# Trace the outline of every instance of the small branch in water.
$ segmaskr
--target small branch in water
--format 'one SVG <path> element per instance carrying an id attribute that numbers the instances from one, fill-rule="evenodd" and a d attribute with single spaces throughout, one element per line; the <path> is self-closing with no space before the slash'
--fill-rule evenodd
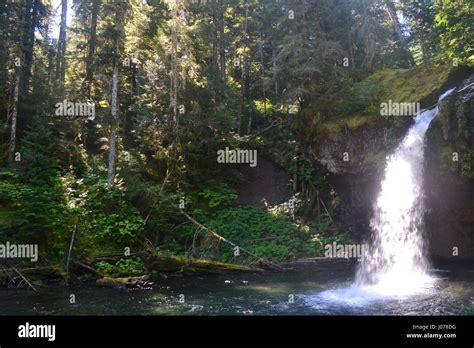
<path id="1" fill-rule="evenodd" d="M 31 288 L 36 292 L 37 291 L 35 287 L 29 282 L 25 276 L 23 276 L 23 274 L 13 266 L 12 267 L 12 268 L 26 283 Z"/>

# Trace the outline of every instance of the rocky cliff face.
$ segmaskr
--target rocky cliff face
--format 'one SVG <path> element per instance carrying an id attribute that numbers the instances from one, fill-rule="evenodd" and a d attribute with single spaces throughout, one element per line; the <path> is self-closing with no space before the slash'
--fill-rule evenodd
<path id="1" fill-rule="evenodd" d="M 411 119 L 405 118 L 396 123 L 380 118 L 380 120 L 373 121 L 363 126 L 352 129 L 343 128 L 338 138 L 317 137 L 317 140 L 306 147 L 313 160 L 324 167 L 329 173 L 327 177 L 328 181 L 333 187 L 339 198 L 337 205 L 332 205 L 336 209 L 337 219 L 342 223 L 344 230 L 357 239 L 362 239 L 368 232 L 368 222 L 372 213 L 371 207 L 379 190 L 384 168 L 386 156 L 392 152 L 410 125 Z"/>
<path id="2" fill-rule="evenodd" d="M 474 256 L 474 169 L 472 165 L 472 160 L 474 156 L 474 74 L 462 83 L 457 91 L 445 100 L 440 107 L 440 114 L 432 123 L 426 135 L 425 164 L 425 187 L 427 214 L 426 219 L 426 225 L 430 242 L 430 249 L 433 254 L 447 257 L 464 256 Z"/>
<path id="3" fill-rule="evenodd" d="M 388 99 L 401 102 L 410 101 L 419 101 L 422 108 L 434 107 L 439 96 L 449 88 L 456 86 L 460 91 L 455 93 L 442 104 L 440 114 L 432 124 L 427 134 L 426 168 L 425 172 L 427 212 L 426 219 L 431 255 L 452 256 L 452 248 L 459 245 L 459 255 L 474 255 L 474 233 L 471 226 L 474 215 L 472 200 L 473 182 L 471 159 L 473 154 L 474 112 L 474 84 L 469 88 L 469 81 L 464 81 L 473 71 L 466 68 L 422 71 L 419 67 L 410 70 L 392 71 L 377 76 L 375 87 L 372 93 L 378 97 L 371 101 L 375 106 Z M 381 117 L 376 109 L 369 113 L 350 115 L 339 118 L 332 118 L 321 121 L 321 115 L 303 114 L 298 126 L 300 141 L 314 162 L 315 167 L 324 168 L 328 173 L 328 180 L 337 194 L 338 199 L 333 205 L 336 211 L 337 219 L 345 230 L 356 239 L 362 240 L 370 233 L 369 226 L 373 203 L 379 190 L 387 155 L 391 154 L 405 134 L 413 121 L 413 117 Z M 450 157 L 455 150 L 459 151 L 459 161 L 453 163 Z"/>

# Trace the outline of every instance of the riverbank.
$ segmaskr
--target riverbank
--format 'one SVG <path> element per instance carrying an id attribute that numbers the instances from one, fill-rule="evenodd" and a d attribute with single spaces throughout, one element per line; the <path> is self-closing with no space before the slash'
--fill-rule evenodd
<path id="1" fill-rule="evenodd" d="M 158 257 L 154 256 L 147 264 L 152 266 L 140 274 L 102 274 L 92 267 L 78 261 L 73 261 L 69 272 L 66 272 L 63 265 L 55 264 L 47 266 L 18 268 L 13 269 L 4 267 L 0 272 L 0 289 L 7 290 L 33 290 L 41 292 L 51 288 L 65 288 L 81 286 L 136 290 L 149 289 L 175 279 L 187 279 L 191 281 L 205 277 L 232 277 L 239 276 L 265 279 L 268 275 L 283 274 L 287 275 L 321 273 L 353 275 L 359 263 L 356 259 L 315 257 L 311 258 L 303 258 L 292 261 L 279 263 L 282 271 L 260 267 L 252 267 L 206 260 L 201 260 L 173 257 Z M 430 260 L 430 270 L 447 272 L 458 278 L 466 274 L 474 274 L 474 259 L 465 257 L 451 258 L 445 258 L 435 257 Z M 99 259 L 114 260 L 117 256 L 103 256 Z"/>
<path id="2" fill-rule="evenodd" d="M 131 287 L 135 281 L 139 285 L 139 278 L 145 276 L 166 278 L 172 276 L 182 276 L 194 274 L 234 272 L 263 272 L 262 268 L 205 260 L 188 259 L 183 257 L 150 255 L 145 253 L 139 253 L 129 257 L 113 255 L 99 257 L 93 261 L 84 261 L 72 260 L 67 268 L 62 264 L 53 264 L 36 267 L 2 266 L 0 270 L 0 283 L 5 288 L 27 288 L 35 290 L 44 286 L 55 285 L 74 285 L 85 283 L 97 282 L 101 286 L 107 285 L 120 287 L 128 282 Z M 136 269 L 131 270 L 129 275 L 120 271 L 104 270 L 102 273 L 97 264 L 105 260 L 117 262 L 137 259 L 144 260 L 144 267 L 141 272 Z M 99 281 L 109 279 L 108 283 Z"/>

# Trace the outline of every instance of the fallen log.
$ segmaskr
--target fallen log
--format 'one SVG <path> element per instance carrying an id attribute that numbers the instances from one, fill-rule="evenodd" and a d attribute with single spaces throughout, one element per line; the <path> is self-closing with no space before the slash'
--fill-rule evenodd
<path id="1" fill-rule="evenodd" d="M 260 272 L 264 270 L 260 268 L 214 261 L 173 256 L 165 256 L 157 254 L 141 254 L 136 254 L 143 259 L 145 267 L 148 271 L 155 271 L 161 273 L 222 273 L 228 271 L 251 272 Z M 89 271 L 93 272 L 102 277 L 103 276 L 92 268 L 84 264 L 79 265 L 85 268 L 86 266 Z"/>
<path id="2" fill-rule="evenodd" d="M 147 259 L 145 265 L 147 269 L 167 273 L 173 273 L 177 272 L 190 273 L 220 273 L 228 271 L 251 272 L 260 272 L 264 269 L 250 267 L 241 265 L 231 264 L 221 262 L 206 260 L 193 259 L 178 257 L 166 257 L 158 255 L 150 255 Z"/>
<path id="3" fill-rule="evenodd" d="M 100 287 L 106 287 L 122 289 L 150 289 L 154 283 L 150 281 L 150 275 L 143 275 L 145 276 L 133 277 L 122 277 L 118 278 L 106 277 L 96 280 L 96 285 Z"/>
<path id="4" fill-rule="evenodd" d="M 115 262 L 120 260 L 121 259 L 125 259 L 134 257 L 145 258 L 149 255 L 145 252 L 138 252 L 136 253 L 132 253 L 129 255 L 124 255 L 123 253 L 119 253 L 104 255 L 99 255 L 94 257 L 94 260 L 98 261 Z"/>
<path id="5" fill-rule="evenodd" d="M 99 277 L 103 277 L 103 275 L 99 272 L 93 268 L 81 262 L 76 260 L 72 260 L 73 264 L 74 264 L 90 272 Z"/>

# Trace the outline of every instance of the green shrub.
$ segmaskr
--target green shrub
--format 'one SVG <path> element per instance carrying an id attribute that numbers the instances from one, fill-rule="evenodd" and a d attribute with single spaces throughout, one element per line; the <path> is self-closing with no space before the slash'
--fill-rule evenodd
<path id="1" fill-rule="evenodd" d="M 238 207 L 221 210 L 206 221 L 207 226 L 236 244 L 261 257 L 280 261 L 293 259 L 306 256 L 320 256 L 325 244 L 332 240 L 333 236 L 324 236 L 323 229 L 316 226 L 301 226 L 290 221 L 286 216 L 274 214 L 258 207 Z M 221 242 L 220 260 L 230 262 L 234 261 L 234 250 Z"/>
<path id="2" fill-rule="evenodd" d="M 108 276 L 135 276 L 144 274 L 145 270 L 143 260 L 139 258 L 130 258 L 126 259 L 121 259 L 114 264 L 104 261 L 96 262 L 95 269 L 102 274 Z"/>
<path id="3" fill-rule="evenodd" d="M 237 197 L 236 191 L 230 188 L 227 185 L 223 184 L 216 187 L 210 188 L 206 188 L 199 193 L 198 195 L 206 200 L 208 207 L 212 209 L 215 208 L 222 208 L 230 205 Z"/>

